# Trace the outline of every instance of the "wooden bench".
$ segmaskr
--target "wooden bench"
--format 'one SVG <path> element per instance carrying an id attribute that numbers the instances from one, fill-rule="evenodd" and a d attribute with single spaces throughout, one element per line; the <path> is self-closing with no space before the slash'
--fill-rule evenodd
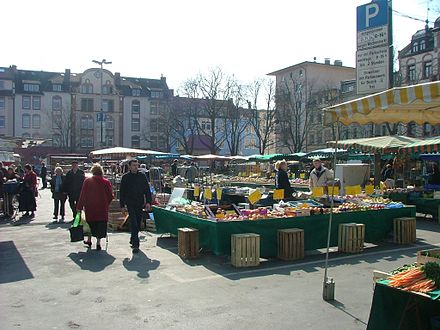
<path id="1" fill-rule="evenodd" d="M 296 228 L 291 228 L 289 229 L 284 229 L 278 230 L 278 258 L 282 260 L 295 260 L 304 258 L 304 230 Z"/>
<path id="2" fill-rule="evenodd" d="M 260 262 L 260 235 L 252 233 L 244 233 L 242 234 L 235 234 L 231 235 L 231 262 L 233 266 L 238 267 L 245 267 L 258 266 Z"/>

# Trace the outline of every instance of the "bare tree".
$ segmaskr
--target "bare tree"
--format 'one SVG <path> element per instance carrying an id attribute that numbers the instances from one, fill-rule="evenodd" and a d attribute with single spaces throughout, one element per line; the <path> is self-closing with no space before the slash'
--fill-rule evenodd
<path id="1" fill-rule="evenodd" d="M 60 110 L 50 111 L 47 112 L 49 122 L 52 124 L 53 140 L 54 145 L 55 145 L 67 152 L 73 152 L 76 146 L 74 135 L 74 115 L 73 111 L 70 111 L 63 107 Z"/>
<path id="2" fill-rule="evenodd" d="M 255 80 L 249 87 L 249 94 L 252 99 L 252 113 L 250 123 L 254 131 L 258 141 L 257 145 L 260 154 L 264 154 L 268 148 L 272 147 L 275 143 L 275 139 L 272 138 L 275 130 L 275 117 L 276 113 L 275 108 L 275 83 L 271 78 L 266 80 Z M 265 108 L 262 110 L 258 110 L 258 106 L 260 102 L 261 94 L 260 94 L 262 87 L 264 90 L 264 100 Z"/>

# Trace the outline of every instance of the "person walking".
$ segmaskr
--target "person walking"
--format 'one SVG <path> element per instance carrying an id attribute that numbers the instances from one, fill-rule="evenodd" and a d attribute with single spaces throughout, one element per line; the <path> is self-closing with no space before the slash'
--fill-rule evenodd
<path id="1" fill-rule="evenodd" d="M 42 162 L 40 171 L 40 175 L 42 182 L 42 189 L 46 189 L 47 187 L 47 167 L 46 167 L 44 162 L 43 164 Z"/>
<path id="2" fill-rule="evenodd" d="M 96 237 L 96 250 L 101 250 L 100 239 L 107 237 L 107 227 L 109 207 L 113 197 L 112 187 L 110 181 L 103 177 L 103 170 L 100 164 L 94 164 L 91 169 L 92 177 L 86 178 L 82 187 L 79 199 L 77 203 L 77 212 L 81 212 L 84 208 L 86 220 L 90 228 L 91 232 L 88 237 L 88 240 L 83 242 L 90 247 L 92 246 L 91 236 Z"/>
<path id="3" fill-rule="evenodd" d="M 198 171 L 196 166 L 194 162 L 191 162 L 190 167 L 187 169 L 186 174 L 186 178 L 188 181 L 188 183 L 194 183 L 198 175 Z"/>
<path id="4" fill-rule="evenodd" d="M 177 176 L 178 174 L 178 160 L 176 159 L 174 159 L 173 164 L 171 166 L 171 173 L 173 178 Z"/>
<path id="5" fill-rule="evenodd" d="M 54 201 L 54 206 L 53 217 L 54 223 L 56 223 L 59 215 L 60 215 L 59 221 L 62 222 L 64 221 L 65 213 L 65 202 L 67 198 L 66 192 L 61 191 L 66 177 L 65 176 L 61 167 L 56 167 L 54 171 L 55 173 L 50 182 L 51 186 L 52 197 Z"/>
<path id="6" fill-rule="evenodd" d="M 129 172 L 123 175 L 120 185 L 120 205 L 121 209 L 127 208 L 131 232 L 130 244 L 131 244 L 133 253 L 139 253 L 139 233 L 143 209 L 150 211 L 152 199 L 150 188 L 147 178 L 138 169 L 139 165 L 138 161 L 133 159 L 128 162 Z"/>
<path id="7" fill-rule="evenodd" d="M 77 161 L 73 161 L 71 171 L 70 169 L 66 175 L 62 191 L 66 193 L 69 199 L 69 204 L 73 214 L 73 221 L 76 215 L 77 209 L 77 202 L 80 196 L 81 191 L 82 187 L 85 177 L 84 171 L 79 168 Z"/>
<path id="8" fill-rule="evenodd" d="M 29 217 L 33 218 L 35 216 L 34 212 L 36 211 L 36 205 L 37 185 L 37 175 L 32 169 L 31 165 L 27 164 L 24 166 L 25 174 L 23 180 L 23 187 L 20 192 L 19 199 L 19 212 L 26 212 L 22 217 Z"/>

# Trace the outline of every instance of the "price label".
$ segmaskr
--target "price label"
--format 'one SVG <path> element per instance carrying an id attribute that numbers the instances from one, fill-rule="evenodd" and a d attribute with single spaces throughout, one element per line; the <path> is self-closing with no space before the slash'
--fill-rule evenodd
<path id="1" fill-rule="evenodd" d="M 337 186 L 328 186 L 328 195 L 331 196 L 339 196 L 339 187 Z"/>
<path id="2" fill-rule="evenodd" d="M 312 189 L 312 193 L 313 197 L 320 197 L 324 195 L 324 187 L 315 187 L 313 188 Z"/>
<path id="3" fill-rule="evenodd" d="M 362 191 L 360 185 L 355 185 L 357 186 L 347 186 L 345 187 L 345 191 L 346 195 L 356 195 L 361 194 Z"/>
<path id="4" fill-rule="evenodd" d="M 204 191 L 203 195 L 205 199 L 211 200 L 212 198 L 212 192 L 211 188 L 205 188 Z"/>
<path id="5" fill-rule="evenodd" d="M 305 179 L 305 173 L 300 173 L 300 177 L 301 179 Z"/>
<path id="6" fill-rule="evenodd" d="M 222 197 L 222 190 L 221 188 L 217 188 L 216 190 L 216 194 L 217 200 L 218 200 L 220 201 Z"/>
<path id="7" fill-rule="evenodd" d="M 256 203 L 261 199 L 262 195 L 262 194 L 259 189 L 255 190 L 248 196 L 248 199 L 251 204 L 255 204 Z"/>
<path id="8" fill-rule="evenodd" d="M 194 189 L 194 197 L 199 197 L 200 193 L 200 188 L 199 186 L 195 186 Z"/>
<path id="9" fill-rule="evenodd" d="M 284 189 L 275 189 L 273 193 L 273 199 L 276 200 L 280 200 L 284 199 Z"/>
<path id="10" fill-rule="evenodd" d="M 270 176 L 273 178 L 275 177 L 275 173 L 273 171 Z"/>
<path id="11" fill-rule="evenodd" d="M 369 195 L 374 194 L 374 185 L 366 185 L 365 188 L 365 193 Z"/>

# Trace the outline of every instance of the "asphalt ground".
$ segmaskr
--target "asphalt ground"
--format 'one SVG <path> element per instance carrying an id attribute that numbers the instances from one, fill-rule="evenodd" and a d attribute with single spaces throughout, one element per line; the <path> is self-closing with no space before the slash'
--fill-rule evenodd
<path id="1" fill-rule="evenodd" d="M 378 246 L 369 244 L 363 253 L 352 255 L 339 253 L 332 249 L 329 264 L 329 274 L 335 281 L 335 301 L 330 303 L 323 300 L 324 255 L 321 250 L 308 254 L 305 259 L 294 262 L 286 262 L 273 259 L 263 260 L 258 268 L 234 268 L 227 257 L 218 257 L 204 251 L 199 259 L 187 261 L 177 256 L 177 238 L 141 232 L 141 252 L 133 256 L 129 244 L 129 232 L 110 232 L 107 251 L 88 250 L 82 243 L 69 243 L 68 224 L 52 224 L 52 201 L 49 190 L 41 190 L 35 220 L 19 219 L 14 223 L 0 219 L 0 329 L 241 329 L 365 329 L 368 321 L 374 287 L 372 279 L 373 270 L 390 271 L 402 265 L 415 262 L 417 250 L 440 246 L 440 225 L 431 220 L 417 220 L 417 244 L 400 246 L 385 241 Z"/>

